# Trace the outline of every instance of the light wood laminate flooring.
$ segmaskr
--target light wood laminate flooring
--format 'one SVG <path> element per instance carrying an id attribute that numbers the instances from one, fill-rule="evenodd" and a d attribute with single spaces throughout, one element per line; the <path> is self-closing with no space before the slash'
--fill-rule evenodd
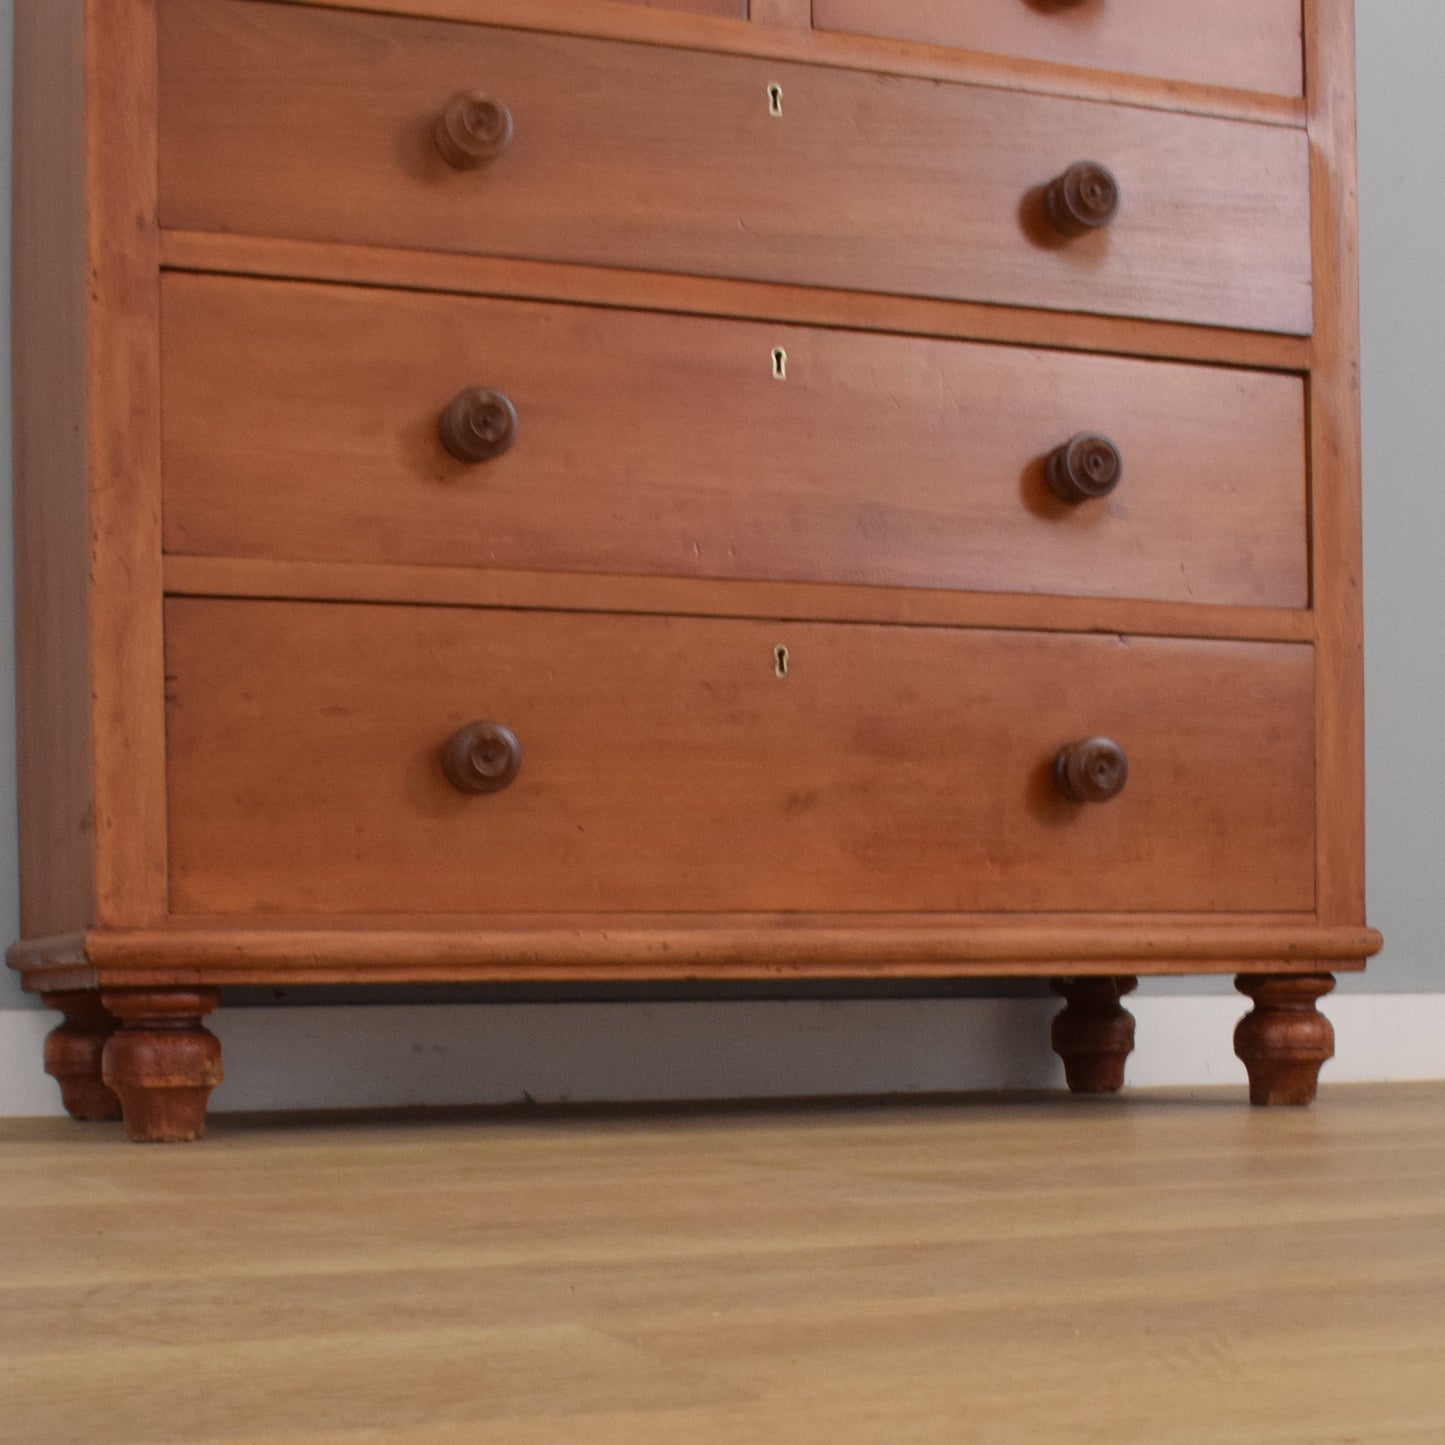
<path id="1" fill-rule="evenodd" d="M 1109 1101 L 1043 1098 L 565 1114 L 216 1118 L 203 1145 L 128 1146 L 116 1127 L 33 1120 L 0 1123 L 0 1437 L 9 1445 L 432 1444 L 436 1442 L 916 1445 L 1012 1442 L 1130 1445 L 1378 1445 L 1445 1441 L 1445 1086 L 1329 1087 L 1310 1111 L 1249 1111 L 1238 1092 L 1131 1094 Z"/>

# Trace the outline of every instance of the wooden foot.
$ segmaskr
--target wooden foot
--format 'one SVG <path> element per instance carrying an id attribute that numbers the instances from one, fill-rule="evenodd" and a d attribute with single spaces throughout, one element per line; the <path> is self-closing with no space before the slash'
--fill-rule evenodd
<path id="1" fill-rule="evenodd" d="M 44 1068 L 58 1082 L 64 1106 L 73 1118 L 90 1121 L 116 1120 L 121 1117 L 120 1100 L 102 1080 L 102 1053 L 107 1040 L 118 1026 L 118 1020 L 103 1007 L 98 991 L 66 991 L 41 994 L 45 1004 L 63 1013 L 64 1020 L 48 1035 L 44 1048 Z"/>
<path id="2" fill-rule="evenodd" d="M 1316 1001 L 1333 990 L 1335 980 L 1331 974 L 1281 976 L 1239 976 L 1234 986 L 1254 1000 L 1255 1008 L 1240 1021 L 1234 1034 L 1234 1050 L 1249 1072 L 1251 1104 L 1263 1106 L 1308 1104 L 1315 1098 L 1320 1067 L 1334 1054 L 1334 1032 L 1329 1020 L 1315 1009 Z"/>
<path id="3" fill-rule="evenodd" d="M 132 990 L 105 991 L 102 1004 L 122 1021 L 123 1027 L 111 1036 L 104 1049 L 102 1077 L 120 1099 L 127 1137 L 143 1142 L 178 1142 L 200 1138 L 204 1131 L 206 1109 L 210 1092 L 222 1079 L 219 1042 L 200 1022 L 218 1003 L 215 990 Z"/>
<path id="4" fill-rule="evenodd" d="M 1063 1059 L 1069 1089 L 1079 1093 L 1112 1093 L 1123 1088 L 1126 1060 L 1134 1045 L 1135 1021 L 1119 1000 L 1137 987 L 1138 979 L 1132 976 L 1055 979 L 1050 988 L 1065 999 L 1066 1007 L 1052 1020 L 1051 1047 Z"/>

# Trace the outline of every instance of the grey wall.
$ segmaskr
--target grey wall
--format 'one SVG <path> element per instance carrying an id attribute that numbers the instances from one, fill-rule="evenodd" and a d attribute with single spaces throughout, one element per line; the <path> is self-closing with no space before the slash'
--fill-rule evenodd
<path id="1" fill-rule="evenodd" d="M 1445 990 L 1445 752 L 1439 736 L 1445 713 L 1445 488 L 1439 427 L 1445 418 L 1445 95 L 1439 69 L 1445 54 L 1445 8 L 1435 0 L 1357 0 L 1360 172 L 1362 348 L 1364 439 L 1368 898 L 1373 923 L 1386 934 L 1387 947 L 1370 977 L 1375 990 Z"/>
<path id="2" fill-rule="evenodd" d="M 1445 749 L 1436 738 L 1445 712 L 1445 480 L 1440 476 L 1438 430 L 1445 401 L 1445 219 L 1439 199 L 1445 192 L 1445 94 L 1438 82 L 1439 62 L 1445 55 L 1445 8 L 1436 0 L 1358 0 L 1367 669 L 1369 902 L 1371 921 L 1387 934 L 1387 950 L 1368 975 L 1343 987 L 1386 992 L 1445 991 L 1445 807 Z M 9 409 L 0 402 L 0 454 L 5 499 L 0 511 L 0 934 L 8 941 L 16 932 L 13 687 L 9 561 Z M 9 215 L 9 139 L 12 0 L 0 0 L 0 212 Z M 8 305 L 0 313 L 0 396 L 9 399 Z M 0 1007 L 18 1005 L 23 997 L 8 970 L 0 980 Z M 0 235 L 0 269 L 9 276 L 8 221 Z M 1180 980 L 1174 988 L 1203 989 L 1197 981 Z"/>

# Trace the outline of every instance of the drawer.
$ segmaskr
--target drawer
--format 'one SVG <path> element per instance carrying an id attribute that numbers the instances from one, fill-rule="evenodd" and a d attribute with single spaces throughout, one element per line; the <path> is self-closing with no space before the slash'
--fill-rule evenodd
<path id="1" fill-rule="evenodd" d="M 570 911 L 1309 910 L 1313 903 L 1314 772 L 1312 651 L 1301 644 L 1211 642 L 880 626 L 174 598 L 166 609 L 171 900 L 174 913 L 338 914 Z M 474 721 L 504 725 L 520 742 L 520 772 L 501 792 L 462 793 L 445 778 L 438 756 L 448 739 Z M 1054 787 L 1052 764 L 1061 747 L 1098 733 L 1114 739 L 1129 756 L 1128 785 L 1107 803 L 1068 802 Z"/>
<path id="2" fill-rule="evenodd" d="M 581 263 L 1305 333 L 1311 326 L 1307 136 L 1298 129 L 645 45 L 239 0 L 162 0 L 160 7 L 160 208 L 165 227 Z M 508 107 L 511 144 L 488 164 L 457 170 L 439 152 L 436 127 L 452 96 L 481 90 Z M 1121 199 L 1111 224 L 1066 239 L 1047 220 L 1047 187 L 1086 160 L 1113 172 Z"/>
<path id="3" fill-rule="evenodd" d="M 856 33 L 1213 86 L 1298 97 L 1304 88 L 1300 0 L 1211 0 L 1185 5 L 1146 0 L 923 0 L 812 0 L 813 22 L 818 29 Z"/>
<path id="4" fill-rule="evenodd" d="M 165 545 L 177 553 L 1019 591 L 1294 607 L 1307 604 L 1303 384 L 1299 377 L 970 343 L 582 307 L 279 282 L 168 275 L 163 286 L 163 454 Z M 438 441 L 438 418 L 458 396 L 480 387 L 506 398 L 516 413 L 515 443 L 499 457 L 462 463 Z M 1077 434 L 1099 434 L 1117 449 L 1123 476 L 1109 496 L 1064 502 L 1046 484 L 1046 459 Z"/>

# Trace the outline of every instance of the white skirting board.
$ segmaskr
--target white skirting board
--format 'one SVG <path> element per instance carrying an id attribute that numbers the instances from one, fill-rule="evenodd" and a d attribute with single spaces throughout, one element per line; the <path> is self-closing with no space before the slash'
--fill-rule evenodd
<path id="1" fill-rule="evenodd" d="M 545 1004 L 222 1008 L 208 1022 L 222 1041 L 227 1080 L 212 1097 L 216 1112 L 569 1101 L 574 1102 L 866 1095 L 1062 1087 L 1062 1069 L 1048 1047 L 1048 1022 L 1060 1005 L 1054 999 L 1034 998 L 774 1002 Z M 1322 1084 L 1445 1079 L 1445 994 L 1346 994 L 1330 999 L 1326 1010 L 1337 1031 L 1337 1055 L 1322 1074 Z M 1137 1047 L 1127 1067 L 1130 1087 L 1244 1084 L 1244 1071 L 1232 1053 L 1232 1028 L 1249 1004 L 1235 997 L 1158 995 L 1127 1001 L 1138 1022 Z M 37 1009 L 0 1010 L 0 1117 L 61 1114 L 57 1090 L 41 1070 L 42 1039 L 59 1016 Z"/>

